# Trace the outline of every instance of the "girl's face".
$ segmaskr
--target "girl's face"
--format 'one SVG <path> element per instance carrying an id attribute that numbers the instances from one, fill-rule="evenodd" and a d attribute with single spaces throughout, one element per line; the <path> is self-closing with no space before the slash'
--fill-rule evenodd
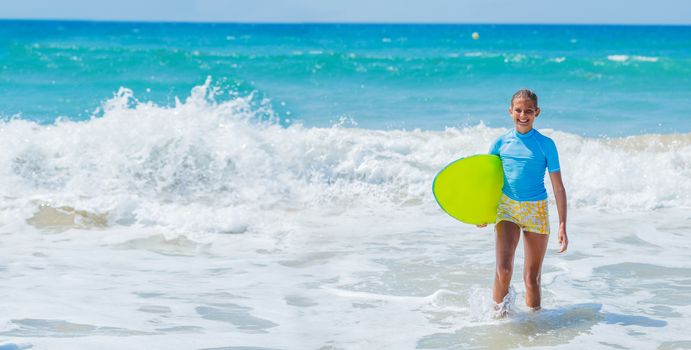
<path id="1" fill-rule="evenodd" d="M 531 99 L 515 99 L 512 104 L 509 110 L 509 113 L 514 122 L 515 128 L 519 133 L 524 134 L 533 129 L 533 124 L 535 119 L 540 114 L 540 110 Z"/>

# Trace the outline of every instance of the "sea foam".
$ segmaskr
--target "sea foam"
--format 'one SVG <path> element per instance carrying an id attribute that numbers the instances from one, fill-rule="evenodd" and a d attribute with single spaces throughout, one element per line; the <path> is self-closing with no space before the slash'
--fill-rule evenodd
<path id="1" fill-rule="evenodd" d="M 298 123 L 285 126 L 273 119 L 269 103 L 255 103 L 253 94 L 218 101 L 209 81 L 205 85 L 195 87 L 187 98 L 169 107 L 137 101 L 130 90 L 124 88 L 103 104 L 102 114 L 82 122 L 62 120 L 50 125 L 40 125 L 21 119 L 5 121 L 0 125 L 1 167 L 0 177 L 6 210 L 21 210 L 23 219 L 28 219 L 46 205 L 108 218 L 108 224 L 159 224 L 196 230 L 241 232 L 249 225 L 246 218 L 268 213 L 311 209 L 334 213 L 360 208 L 369 208 L 375 212 L 417 206 L 424 212 L 437 211 L 430 188 L 435 174 L 449 162 L 465 156 L 487 152 L 490 142 L 509 129 L 488 127 L 482 124 L 464 128 L 448 128 L 442 131 L 404 130 L 371 130 L 345 126 L 341 123 L 326 128 L 306 127 Z M 589 138 L 546 128 L 540 131 L 554 139 L 559 149 L 563 176 L 571 206 L 621 211 L 631 211 L 691 206 L 691 134 L 644 135 L 621 138 Z M 225 219 L 210 221 L 208 215 Z"/>

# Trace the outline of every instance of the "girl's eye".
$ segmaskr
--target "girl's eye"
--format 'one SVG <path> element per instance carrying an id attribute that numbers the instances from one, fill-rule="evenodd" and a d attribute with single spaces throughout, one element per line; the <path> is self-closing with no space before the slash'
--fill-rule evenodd
<path id="1" fill-rule="evenodd" d="M 514 111 L 518 114 L 525 113 L 527 115 L 531 115 L 535 113 L 535 111 L 531 109 L 522 110 L 520 109 L 514 109 Z"/>

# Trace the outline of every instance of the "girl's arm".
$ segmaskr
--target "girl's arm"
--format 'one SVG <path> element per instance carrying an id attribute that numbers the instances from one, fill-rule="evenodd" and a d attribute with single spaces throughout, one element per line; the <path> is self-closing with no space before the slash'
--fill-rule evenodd
<path id="1" fill-rule="evenodd" d="M 563 183 L 560 170 L 555 172 L 550 172 L 549 174 L 553 189 L 557 206 L 559 221 L 558 238 L 560 246 L 559 253 L 566 251 L 568 246 L 568 239 L 566 230 L 567 208 L 567 203 L 566 192 Z"/>

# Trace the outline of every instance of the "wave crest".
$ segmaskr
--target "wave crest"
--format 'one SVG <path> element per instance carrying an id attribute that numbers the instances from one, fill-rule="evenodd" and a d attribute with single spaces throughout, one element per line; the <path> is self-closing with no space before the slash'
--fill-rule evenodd
<path id="1" fill-rule="evenodd" d="M 266 118 L 271 112 L 270 103 L 256 103 L 254 95 L 241 96 L 222 102 L 216 101 L 209 82 L 194 88 L 188 98 L 171 107 L 139 102 L 128 89 L 122 89 L 102 106 L 102 115 L 83 122 L 59 121 L 51 125 L 39 125 L 22 120 L 2 121 L 0 132 L 0 144 L 5 151 L 0 157 L 2 191 L 11 208 L 36 208 L 35 201 L 106 214 L 111 224 L 156 223 L 188 228 L 233 231 L 248 224 L 238 218 L 275 211 L 323 210 L 336 213 L 358 207 L 387 212 L 405 206 L 419 206 L 423 213 L 438 213 L 431 192 L 433 176 L 449 162 L 464 156 L 486 152 L 489 144 L 506 129 L 490 128 L 483 125 L 439 131 L 371 130 L 345 127 L 340 123 L 328 128 L 308 128 L 298 124 L 283 126 Z M 644 210 L 667 207 L 691 207 L 691 134 L 634 136 L 618 139 L 586 138 L 553 130 L 541 130 L 556 141 L 559 148 L 564 178 L 571 206 L 626 210 Z M 218 221 L 208 215 L 226 218 Z"/>

